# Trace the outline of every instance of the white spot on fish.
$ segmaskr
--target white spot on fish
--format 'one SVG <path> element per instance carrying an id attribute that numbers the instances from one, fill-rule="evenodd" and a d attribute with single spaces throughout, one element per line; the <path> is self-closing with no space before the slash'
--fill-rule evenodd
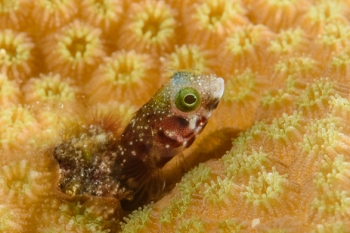
<path id="1" fill-rule="evenodd" d="M 174 132 L 167 130 L 166 129 L 165 133 L 168 137 L 173 138 L 173 136 L 176 134 Z"/>
<path id="2" fill-rule="evenodd" d="M 189 128 L 192 130 L 194 130 L 196 126 L 197 118 L 199 118 L 195 115 L 192 117 L 190 117 L 189 124 Z"/>
<path id="3" fill-rule="evenodd" d="M 221 99 L 222 96 L 224 92 L 224 80 L 222 78 L 218 78 L 216 79 L 215 80 L 215 90 L 212 95 L 213 97 L 214 98 Z"/>

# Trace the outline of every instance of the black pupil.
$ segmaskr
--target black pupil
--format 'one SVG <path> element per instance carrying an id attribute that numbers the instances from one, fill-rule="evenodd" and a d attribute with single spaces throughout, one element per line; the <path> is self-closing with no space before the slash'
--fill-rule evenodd
<path id="1" fill-rule="evenodd" d="M 185 103 L 190 105 L 195 103 L 196 101 L 196 97 L 194 95 L 190 94 L 188 95 L 186 95 L 184 99 Z"/>

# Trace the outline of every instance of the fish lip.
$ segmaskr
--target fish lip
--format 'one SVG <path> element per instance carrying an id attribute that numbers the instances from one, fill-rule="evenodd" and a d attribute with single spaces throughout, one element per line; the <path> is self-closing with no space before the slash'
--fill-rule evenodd
<path id="1" fill-rule="evenodd" d="M 222 95 L 223 97 L 224 89 L 224 82 L 223 78 L 218 77 L 217 79 L 216 77 L 215 84 L 216 87 L 215 90 L 213 93 L 213 97 L 218 98 L 216 99 L 221 99 Z"/>

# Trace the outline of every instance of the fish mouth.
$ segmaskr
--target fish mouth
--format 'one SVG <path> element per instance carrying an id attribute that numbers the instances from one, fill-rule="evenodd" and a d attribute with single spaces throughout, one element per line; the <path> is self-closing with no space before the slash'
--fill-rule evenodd
<path id="1" fill-rule="evenodd" d="M 222 95 L 223 97 L 224 89 L 224 81 L 223 79 L 219 77 L 220 78 L 216 78 L 214 85 L 215 91 L 214 89 L 213 96 L 213 97 L 217 99 L 221 99 Z"/>

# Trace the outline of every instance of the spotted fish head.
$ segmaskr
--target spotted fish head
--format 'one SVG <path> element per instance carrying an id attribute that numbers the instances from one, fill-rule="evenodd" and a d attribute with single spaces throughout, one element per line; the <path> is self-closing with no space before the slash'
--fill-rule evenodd
<path id="1" fill-rule="evenodd" d="M 224 82 L 222 78 L 218 78 L 214 74 L 206 75 L 201 74 L 197 75 L 191 72 L 180 71 L 173 74 L 169 82 L 163 86 L 145 106 L 143 112 L 152 112 L 150 124 L 151 133 L 153 140 L 150 155 L 154 160 L 158 166 L 162 166 L 172 157 L 191 145 L 194 141 L 196 137 L 203 129 L 206 125 L 213 111 L 217 106 L 224 92 Z"/>

